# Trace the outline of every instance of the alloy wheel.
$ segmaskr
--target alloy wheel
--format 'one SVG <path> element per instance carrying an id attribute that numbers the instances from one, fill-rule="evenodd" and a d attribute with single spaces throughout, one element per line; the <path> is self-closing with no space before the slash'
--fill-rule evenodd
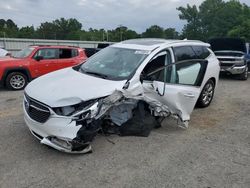
<path id="1" fill-rule="evenodd" d="M 15 89 L 20 89 L 24 87 L 26 83 L 26 82 L 25 78 L 21 75 L 13 75 L 10 80 L 10 85 Z"/>

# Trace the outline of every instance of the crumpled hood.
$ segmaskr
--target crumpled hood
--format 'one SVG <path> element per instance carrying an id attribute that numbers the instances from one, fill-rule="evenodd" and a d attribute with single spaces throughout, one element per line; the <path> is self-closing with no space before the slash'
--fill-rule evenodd
<path id="1" fill-rule="evenodd" d="M 26 94 L 32 98 L 43 103 L 48 105 L 51 107 L 58 107 L 67 106 L 79 103 L 82 101 L 86 101 L 92 99 L 103 97 L 112 94 L 116 89 L 120 91 L 126 82 L 126 80 L 122 81 L 115 81 L 107 80 L 100 78 L 81 73 L 70 68 L 66 68 L 46 75 L 38 78 L 31 82 L 25 89 Z"/>

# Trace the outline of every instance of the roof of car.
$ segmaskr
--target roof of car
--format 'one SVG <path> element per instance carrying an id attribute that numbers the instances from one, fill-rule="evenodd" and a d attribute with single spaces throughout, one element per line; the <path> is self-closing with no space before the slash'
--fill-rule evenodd
<path id="1" fill-rule="evenodd" d="M 201 45 L 208 46 L 210 45 L 201 41 L 191 40 L 185 40 L 187 39 L 181 40 L 173 40 L 149 38 L 145 38 L 143 39 L 134 39 L 128 40 L 112 45 L 114 47 L 126 48 L 133 49 L 144 50 L 148 50 L 150 51 L 155 49 L 163 45 L 165 46 L 167 45 L 178 44 L 182 44 L 184 43 L 192 45 Z"/>
<path id="2" fill-rule="evenodd" d="M 80 48 L 76 46 L 72 46 L 60 45 L 30 45 L 31 47 L 38 48 Z"/>

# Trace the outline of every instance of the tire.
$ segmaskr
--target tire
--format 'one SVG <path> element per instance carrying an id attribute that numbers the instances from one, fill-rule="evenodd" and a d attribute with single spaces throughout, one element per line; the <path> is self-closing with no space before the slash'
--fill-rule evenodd
<path id="1" fill-rule="evenodd" d="M 215 85 L 214 81 L 210 79 L 210 81 L 209 79 L 203 88 L 199 98 L 198 97 L 197 105 L 198 107 L 203 108 L 208 107 L 212 101 L 213 99 L 215 89 Z"/>
<path id="2" fill-rule="evenodd" d="M 7 88 L 13 90 L 20 90 L 24 89 L 27 84 L 28 80 L 27 81 L 27 76 L 24 74 L 20 72 L 13 72 L 9 74 L 8 75 L 6 79 L 6 83 L 5 83 Z"/>
<path id="3" fill-rule="evenodd" d="M 240 74 L 239 77 L 240 80 L 247 80 L 248 78 L 248 66 L 245 71 L 243 72 L 245 73 Z"/>

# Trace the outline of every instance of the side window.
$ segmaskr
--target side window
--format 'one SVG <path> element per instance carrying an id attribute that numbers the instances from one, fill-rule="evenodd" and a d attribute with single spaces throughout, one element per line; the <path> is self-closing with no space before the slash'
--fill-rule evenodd
<path id="1" fill-rule="evenodd" d="M 154 74 L 150 74 L 150 73 L 152 73 L 158 69 L 164 67 L 166 65 L 171 64 L 171 55 L 169 51 L 163 51 L 156 55 L 146 66 L 143 71 L 143 74 L 146 75 L 145 81 L 146 80 L 154 81 L 152 80 L 160 81 L 164 81 L 165 69 L 158 71 Z M 146 76 L 149 75 L 151 76 Z"/>
<path id="2" fill-rule="evenodd" d="M 72 53 L 72 57 L 75 57 L 79 55 L 78 50 L 76 49 L 72 49 L 71 52 Z"/>
<path id="3" fill-rule="evenodd" d="M 200 72 L 201 68 L 201 65 L 198 61 L 197 63 L 193 62 L 192 63 L 188 63 L 178 64 L 176 66 L 176 74 L 178 78 L 178 82 L 177 82 L 178 84 L 191 85 L 196 85 L 196 81 Z"/>
<path id="4" fill-rule="evenodd" d="M 206 71 L 207 65 L 207 61 L 205 60 L 191 60 L 183 62 L 175 63 L 174 63 L 162 68 L 157 71 L 150 74 L 148 75 L 165 75 L 163 80 L 157 80 L 156 78 L 156 81 L 161 81 L 165 83 L 177 84 L 186 85 L 196 86 L 200 86 L 203 80 Z"/>
<path id="5" fill-rule="evenodd" d="M 73 53 L 72 55 L 72 49 L 59 49 L 59 59 L 63 59 L 72 58 L 73 56 L 72 57 Z"/>
<path id="6" fill-rule="evenodd" d="M 206 59 L 210 54 L 210 53 L 207 48 L 208 47 L 202 46 L 192 46 L 193 49 L 198 59 Z"/>
<path id="7" fill-rule="evenodd" d="M 193 50 L 191 46 L 184 46 L 180 47 L 176 47 L 174 48 L 174 52 L 176 59 L 176 61 L 179 61 L 193 59 L 197 59 L 196 55 Z"/>
<path id="8" fill-rule="evenodd" d="M 57 59 L 57 50 L 55 49 L 51 49 L 47 48 L 49 49 L 41 49 L 37 51 L 34 57 L 35 58 L 39 56 L 43 58 L 41 59 Z"/>

